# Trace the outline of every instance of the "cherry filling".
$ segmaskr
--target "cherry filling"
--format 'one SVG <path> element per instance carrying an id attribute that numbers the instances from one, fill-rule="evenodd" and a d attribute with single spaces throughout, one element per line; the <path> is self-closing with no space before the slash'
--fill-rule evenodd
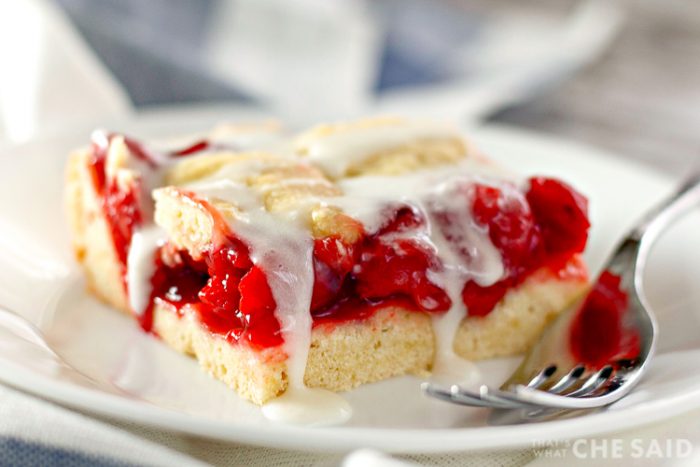
<path id="1" fill-rule="evenodd" d="M 389 305 L 431 313 L 445 312 L 451 307 L 451 301 L 446 292 L 430 280 L 430 271 L 440 271 L 441 265 L 433 252 L 418 240 L 420 231 L 426 228 L 426 220 L 421 213 L 407 206 L 389 207 L 388 221 L 377 232 L 365 235 L 351 245 L 335 235 L 315 240 L 313 253 L 314 277 L 311 310 L 315 325 L 367 318 L 379 308 Z M 585 243 L 588 226 L 585 200 L 561 182 L 539 178 L 530 180 L 530 189 L 524 194 L 516 190 L 505 191 L 492 186 L 473 184 L 460 191 L 464 207 L 477 224 L 488 231 L 489 238 L 501 254 L 505 271 L 503 280 L 485 288 L 472 281 L 465 284 L 462 295 L 471 315 L 483 316 L 489 313 L 509 289 L 523 281 L 535 268 L 548 267 L 555 271 L 565 267 L 571 256 L 581 251 Z M 164 287 L 155 289 L 155 297 L 180 307 L 187 302 L 211 332 L 225 336 L 231 342 L 246 341 L 256 347 L 271 347 L 283 343 L 279 324 L 274 315 L 276 304 L 263 270 L 251 263 L 247 246 L 229 232 L 224 243 L 197 262 L 183 255 L 187 260 L 162 262 L 158 274 L 167 276 Z M 454 231 L 453 212 L 430 212 L 431 217 L 449 241 L 457 242 L 461 233 Z M 187 289 L 193 283 L 201 287 L 197 293 L 174 294 L 189 297 L 187 301 L 174 301 L 167 296 L 173 289 Z M 194 281 L 180 270 L 188 267 L 198 272 Z M 174 264 L 173 272 L 161 271 Z"/>
<path id="2" fill-rule="evenodd" d="M 337 237 L 329 237 L 315 241 L 314 252 L 314 266 L 315 280 L 312 299 L 311 312 L 316 324 L 367 318 L 377 309 L 391 304 L 414 310 L 430 312 L 443 312 L 450 308 L 451 302 L 445 291 L 429 280 L 429 271 L 439 269 L 440 265 L 434 254 L 418 241 L 411 238 L 411 233 L 425 227 L 425 220 L 420 213 L 406 206 L 390 209 L 388 221 L 374 234 L 365 236 L 353 244 L 347 244 Z"/>
<path id="3" fill-rule="evenodd" d="M 377 232 L 366 234 L 352 244 L 335 235 L 315 240 L 313 253 L 314 283 L 310 310 L 315 324 L 363 319 L 379 308 L 392 304 L 408 309 L 432 313 L 445 313 L 453 304 L 445 291 L 431 280 L 431 274 L 441 271 L 442 265 L 432 249 L 419 239 L 427 227 L 426 214 L 449 242 L 462 247 L 465 239 L 459 223 L 453 219 L 467 217 L 488 233 L 489 238 L 501 255 L 505 271 L 502 280 L 486 287 L 469 280 L 463 287 L 462 298 L 471 316 L 486 316 L 511 288 L 519 284 L 532 272 L 544 266 L 559 272 L 573 255 L 582 251 L 586 243 L 588 227 L 586 200 L 566 184 L 548 178 L 531 178 L 527 192 L 476 183 L 462 186 L 454 196 L 462 196 L 464 213 L 454 212 L 454 203 L 449 203 L 450 208 L 423 213 L 404 205 L 388 207 L 387 221 Z M 201 258 L 195 259 L 166 245 L 157 253 L 151 304 L 155 301 L 168 303 L 181 313 L 186 305 L 210 331 L 234 342 L 244 341 L 257 348 L 275 347 L 284 341 L 275 314 L 276 304 L 264 271 L 252 263 L 247 246 L 224 227 L 225 237 Z M 125 273 L 129 246 L 135 229 L 143 223 L 141 212 L 141 188 L 138 182 L 124 189 L 105 176 L 106 147 L 93 143 L 92 168 L 96 191 L 100 194 L 119 260 Z M 184 157 L 210 148 L 209 143 L 201 141 L 181 150 L 170 153 L 170 157 Z M 136 157 L 155 165 L 155 161 L 143 147 L 127 139 L 127 146 Z M 142 314 L 141 325 L 148 330 L 152 328 L 152 308 Z M 466 262 L 471 260 L 469 248 L 457 249 Z"/>
<path id="4" fill-rule="evenodd" d="M 172 157 L 184 157 L 206 150 L 211 148 L 212 146 L 211 142 L 207 140 L 200 140 L 193 143 L 189 146 L 171 153 Z"/>
<path id="5" fill-rule="evenodd" d="M 106 133 L 103 138 L 95 138 L 92 143 L 89 163 L 94 187 L 102 203 L 101 207 L 108 224 L 119 263 L 121 264 L 123 284 L 126 291 L 126 268 L 129 249 L 134 232 L 144 221 L 141 208 L 143 194 L 140 180 L 136 180 L 128 186 L 120 186 L 117 180 L 107 177 L 106 170 L 106 161 L 109 145 L 117 134 L 113 133 Z M 157 168 L 157 158 L 141 144 L 131 138 L 124 136 L 124 141 L 131 155 L 147 164 L 153 169 Z M 170 157 L 182 157 L 192 155 L 212 147 L 207 140 L 202 140 L 186 148 L 170 153 Z"/>
<path id="6" fill-rule="evenodd" d="M 120 186 L 115 179 L 107 177 L 105 169 L 106 158 L 108 147 L 93 141 L 90 165 L 93 185 L 102 202 L 102 209 L 107 221 L 117 255 L 122 271 L 123 285 L 126 290 L 126 265 L 129 248 L 134 231 L 143 223 L 141 212 L 141 189 L 140 182 L 136 181 L 127 187 Z M 128 148 L 140 158 L 146 158 L 146 153 L 138 144 L 128 139 L 124 139 Z M 111 141 L 114 135 L 108 135 L 107 142 Z"/>
<path id="7" fill-rule="evenodd" d="M 222 246 L 203 255 L 201 259 L 195 260 L 184 251 L 173 251 L 169 245 L 162 246 L 156 257 L 156 271 L 152 279 L 151 307 L 143 314 L 141 324 L 148 331 L 152 326 L 152 306 L 157 300 L 172 305 L 178 312 L 183 313 L 185 305 L 196 314 L 199 321 L 204 324 L 211 333 L 224 336 L 228 341 L 234 343 L 243 340 L 258 348 L 274 347 L 283 343 L 279 324 L 274 315 L 276 304 L 264 272 L 252 263 L 246 246 L 234 237 L 228 237 Z"/>
<path id="8" fill-rule="evenodd" d="M 570 258 L 584 249 L 590 224 L 587 215 L 587 200 L 563 182 L 547 178 L 537 177 L 531 179 L 524 199 L 515 197 L 506 198 L 500 189 L 474 184 L 472 209 L 475 220 L 488 229 L 490 239 L 501 253 L 506 273 L 502 280 L 486 288 L 472 281 L 465 285 L 462 296 L 471 316 L 486 316 L 504 296 L 509 289 L 519 284 L 533 271 L 542 267 L 548 267 L 555 271 L 562 269 Z"/>

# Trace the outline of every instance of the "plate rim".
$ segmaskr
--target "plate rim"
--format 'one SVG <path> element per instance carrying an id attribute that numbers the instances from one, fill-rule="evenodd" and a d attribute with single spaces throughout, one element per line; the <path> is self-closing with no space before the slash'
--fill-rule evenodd
<path id="1" fill-rule="evenodd" d="M 281 449 L 301 449 L 313 452 L 344 452 L 359 448 L 373 448 L 396 454 L 426 454 L 487 451 L 497 449 L 532 448 L 535 441 L 557 442 L 588 436 L 595 437 L 632 428 L 640 428 L 700 408 L 700 387 L 672 397 L 650 401 L 633 408 L 635 414 L 608 425 L 604 423 L 609 417 L 629 411 L 606 411 L 568 419 L 527 424 L 465 428 L 405 429 L 353 427 L 305 427 L 289 425 L 249 425 L 210 419 L 204 420 L 173 410 L 156 407 L 146 401 L 134 403 L 129 399 L 58 380 L 47 378 L 23 367 L 10 364 L 15 367 L 15 377 L 0 370 L 0 380 L 16 389 L 65 406 L 122 421 L 136 422 L 148 427 L 224 441 Z M 3 359 L 0 368 L 6 369 L 7 362 Z M 700 350 L 689 350 L 682 353 L 700 353 Z M 44 391 L 35 389 L 44 384 Z M 310 434 L 315 439 L 309 442 Z"/>

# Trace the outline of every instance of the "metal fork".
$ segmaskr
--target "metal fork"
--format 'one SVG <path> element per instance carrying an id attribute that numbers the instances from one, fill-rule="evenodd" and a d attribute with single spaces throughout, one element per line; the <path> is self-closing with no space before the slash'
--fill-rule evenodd
<path id="1" fill-rule="evenodd" d="M 626 330 L 636 333 L 639 339 L 639 353 L 635 358 L 588 365 L 574 359 L 569 347 L 569 336 L 577 314 L 590 292 L 578 300 L 546 328 L 539 340 L 530 350 L 519 367 L 499 389 L 482 384 L 475 391 L 455 384 L 448 387 L 429 382 L 422 383 L 422 389 L 427 395 L 456 404 L 503 409 L 540 408 L 567 409 L 589 409 L 609 405 L 627 395 L 640 380 L 647 369 L 656 345 L 656 321 L 647 303 L 642 287 L 642 277 L 650 249 L 661 233 L 682 215 L 700 202 L 700 172 L 688 178 L 671 197 L 647 214 L 624 238 L 608 260 L 602 271 L 621 277 L 620 288 L 628 296 L 628 306 L 621 318 Z M 601 281 L 599 275 L 591 290 Z"/>

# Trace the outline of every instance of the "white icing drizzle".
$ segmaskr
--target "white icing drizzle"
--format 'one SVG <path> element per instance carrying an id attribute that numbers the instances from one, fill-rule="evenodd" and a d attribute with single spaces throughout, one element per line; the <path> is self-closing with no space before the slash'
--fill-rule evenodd
<path id="1" fill-rule="evenodd" d="M 430 195 L 446 183 L 457 180 L 473 181 L 480 180 L 487 184 L 494 184 L 488 180 L 497 180 L 514 183 L 520 183 L 517 178 L 495 165 L 475 158 L 467 158 L 458 164 L 442 166 L 395 176 L 371 175 L 343 179 L 336 182 L 343 192 L 344 196 L 329 198 L 324 201 L 342 208 L 349 215 L 361 221 L 369 232 L 375 231 L 386 221 L 384 207 L 403 203 L 409 204 Z"/>
<path id="2" fill-rule="evenodd" d="M 423 138 L 445 138 L 454 137 L 459 134 L 455 129 L 447 125 L 441 125 L 433 122 L 413 121 L 402 121 L 391 125 L 381 125 L 364 128 L 360 128 L 328 135 L 310 141 L 307 148 L 308 160 L 321 168 L 326 173 L 335 178 L 342 177 L 349 167 L 376 152 Z"/>
<path id="3" fill-rule="evenodd" d="M 276 303 L 275 315 L 280 324 L 283 335 L 285 351 L 288 357 L 287 364 L 287 373 L 290 390 L 299 390 L 305 387 L 303 381 L 308 352 L 311 342 L 311 334 L 312 320 L 309 312 L 314 279 L 312 258 L 313 242 L 307 231 L 293 222 L 283 222 L 260 207 L 253 210 L 246 210 L 247 222 L 232 222 L 231 229 L 249 246 L 253 263 L 262 268 L 265 273 Z"/>
<path id="4" fill-rule="evenodd" d="M 158 247 L 166 242 L 167 237 L 164 231 L 154 224 L 150 224 L 135 231 L 132 238 L 127 260 L 127 277 L 129 305 L 135 314 L 141 316 L 148 306 L 151 295 L 151 286 L 150 281 L 155 269 L 154 256 Z"/>
<path id="5" fill-rule="evenodd" d="M 306 187 L 311 186 L 321 186 L 333 187 L 332 183 L 325 179 L 320 178 L 316 179 L 302 178 L 290 178 L 282 180 L 277 181 L 267 184 L 263 184 L 256 186 L 263 191 L 271 189 L 275 189 L 283 187 L 300 186 Z"/>
<path id="6" fill-rule="evenodd" d="M 462 290 L 467 280 L 473 280 L 482 285 L 490 285 L 501 279 L 504 269 L 500 253 L 492 244 L 487 232 L 474 222 L 470 212 L 465 205 L 465 197 L 456 192 L 454 182 L 447 182 L 437 187 L 433 197 L 428 200 L 429 208 L 432 212 L 441 211 L 459 215 L 450 217 L 450 232 L 460 234 L 459 238 L 453 238 L 450 243 L 438 225 L 436 227 L 434 216 L 429 214 L 428 218 L 432 220 L 431 231 L 431 239 L 444 269 L 440 271 L 429 271 L 429 278 L 446 291 L 452 304 L 449 310 L 443 315 L 432 315 L 433 329 L 435 336 L 435 356 L 433 366 L 434 375 L 451 375 L 458 372 L 464 376 L 460 378 L 474 378 L 477 370 L 475 366 L 456 355 L 453 349 L 453 344 L 456 332 L 467 311 L 462 299 Z M 468 250 L 466 254 L 458 250 Z"/>

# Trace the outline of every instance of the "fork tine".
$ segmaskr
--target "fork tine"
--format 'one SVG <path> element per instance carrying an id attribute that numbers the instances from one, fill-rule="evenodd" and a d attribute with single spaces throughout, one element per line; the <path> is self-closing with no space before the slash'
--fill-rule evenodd
<path id="1" fill-rule="evenodd" d="M 615 381 L 613 366 L 608 365 L 589 376 L 579 388 L 569 393 L 562 393 L 580 380 L 585 371 L 585 367 L 578 365 L 573 368 L 548 391 L 522 385 L 514 387 L 514 392 L 495 389 L 482 384 L 476 392 L 463 388 L 458 385 L 452 385 L 449 389 L 426 382 L 421 385 L 422 390 L 428 395 L 443 400 L 463 405 L 481 407 L 503 409 L 530 409 L 534 407 L 579 409 L 596 407 L 595 397 L 591 398 L 586 397 L 603 388 L 605 384 L 610 383 L 605 389 L 604 395 L 614 392 L 617 386 L 611 383 Z M 540 386 L 557 370 L 551 370 L 552 365 L 539 373 L 533 380 L 537 379 Z"/>
<path id="2" fill-rule="evenodd" d="M 515 387 L 515 392 L 503 391 L 501 397 L 515 402 L 519 402 L 524 405 L 557 408 L 578 409 L 589 408 L 598 406 L 601 398 L 591 397 L 585 397 L 597 391 L 609 382 L 614 370 L 613 366 L 607 365 L 587 378 L 583 384 L 577 390 L 564 394 L 557 394 L 537 389 L 522 385 Z M 615 388 L 611 386 L 610 390 L 606 391 L 605 395 L 614 392 Z M 571 373 L 576 369 L 576 373 L 581 371 L 576 366 Z"/>
<path id="3" fill-rule="evenodd" d="M 442 400 L 468 406 L 506 409 L 521 408 L 523 404 L 507 400 L 502 400 L 488 395 L 485 399 L 481 394 L 486 392 L 482 389 L 479 394 L 462 388 L 457 385 L 452 385 L 449 390 L 428 382 L 423 382 L 421 388 L 425 394 Z"/>
<path id="4" fill-rule="evenodd" d="M 482 407 L 492 407 L 492 405 L 482 400 L 478 397 L 470 397 L 465 394 L 456 395 L 452 391 L 428 382 L 421 383 L 421 388 L 425 394 L 439 399 L 444 401 L 451 402 L 463 405 Z"/>
<path id="5" fill-rule="evenodd" d="M 528 387 L 533 388 L 538 388 L 544 383 L 551 378 L 551 376 L 555 373 L 557 369 L 556 365 L 552 364 L 544 368 L 533 377 L 527 385 Z"/>
<path id="6" fill-rule="evenodd" d="M 565 395 L 568 397 L 579 397 L 584 396 L 593 392 L 600 388 L 612 376 L 614 369 L 611 365 L 607 365 L 589 377 L 585 383 L 578 389 Z"/>
<path id="7" fill-rule="evenodd" d="M 532 409 L 536 407 L 546 407 L 541 404 L 530 402 L 522 398 L 517 394 L 513 392 L 496 389 L 483 386 L 482 389 L 482 398 L 490 398 L 488 399 L 503 401 L 500 403 L 507 403 L 511 404 L 511 408 L 521 408 Z M 522 386 L 533 392 L 539 393 L 544 392 L 538 389 Z"/>
<path id="8" fill-rule="evenodd" d="M 505 394 L 506 396 L 510 393 L 500 391 L 489 387 L 483 384 L 479 389 L 478 397 L 483 401 L 487 402 L 491 407 L 500 408 L 508 408 L 512 409 L 530 407 L 530 405 L 518 399 L 514 399 L 507 397 L 503 397 Z M 462 389 L 459 393 L 471 396 L 477 396 L 477 394 L 470 391 L 466 391 Z"/>
<path id="9" fill-rule="evenodd" d="M 548 391 L 554 394 L 559 394 L 569 388 L 577 382 L 585 372 L 585 366 L 581 365 L 577 365 L 568 373 L 549 389 Z"/>

